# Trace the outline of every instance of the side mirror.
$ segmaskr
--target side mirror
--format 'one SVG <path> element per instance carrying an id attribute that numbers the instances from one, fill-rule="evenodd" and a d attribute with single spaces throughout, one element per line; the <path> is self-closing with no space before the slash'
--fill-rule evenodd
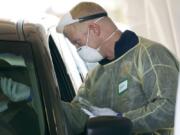
<path id="1" fill-rule="evenodd" d="M 132 133 L 132 129 L 133 125 L 131 121 L 129 119 L 115 116 L 97 116 L 99 117 L 90 118 L 88 122 L 87 121 L 86 130 L 86 135 L 131 135 Z"/>

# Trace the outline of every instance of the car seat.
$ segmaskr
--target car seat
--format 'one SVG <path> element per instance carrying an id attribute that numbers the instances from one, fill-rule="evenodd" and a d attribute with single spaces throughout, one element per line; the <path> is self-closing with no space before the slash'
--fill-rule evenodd
<path id="1" fill-rule="evenodd" d="M 17 135 L 17 134 L 14 130 L 9 124 L 5 122 L 1 119 L 0 120 L 0 134 L 3 135 Z"/>

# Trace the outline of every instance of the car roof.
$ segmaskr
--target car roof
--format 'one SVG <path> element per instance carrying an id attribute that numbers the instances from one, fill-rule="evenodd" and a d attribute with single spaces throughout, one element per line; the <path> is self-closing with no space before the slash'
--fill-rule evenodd
<path id="1" fill-rule="evenodd" d="M 51 16 L 45 16 L 41 17 L 33 19 L 21 19 L 17 20 L 13 19 L 4 19 L 0 18 L 0 40 L 7 41 L 27 41 L 36 44 L 41 44 L 46 46 L 46 48 L 48 44 L 49 30 L 54 27 L 55 27 L 58 21 L 58 18 Z"/>

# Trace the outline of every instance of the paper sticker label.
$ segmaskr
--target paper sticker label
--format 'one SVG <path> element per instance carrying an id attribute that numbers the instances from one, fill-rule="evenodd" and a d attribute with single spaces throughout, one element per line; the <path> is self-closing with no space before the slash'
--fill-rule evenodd
<path id="1" fill-rule="evenodd" d="M 126 80 L 124 81 L 119 84 L 119 87 L 118 94 L 120 94 L 126 90 L 127 90 L 128 86 L 128 80 Z"/>

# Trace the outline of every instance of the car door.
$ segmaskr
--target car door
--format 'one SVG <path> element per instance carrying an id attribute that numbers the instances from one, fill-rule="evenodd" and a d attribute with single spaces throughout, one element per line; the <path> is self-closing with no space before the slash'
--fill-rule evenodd
<path id="1" fill-rule="evenodd" d="M 5 77 L 21 84 L 27 85 L 31 90 L 31 99 L 27 101 L 17 102 L 12 101 L 8 99 L 8 108 L 0 112 L 0 128 L 2 135 L 14 134 L 19 135 L 23 134 L 46 135 L 67 135 L 68 133 L 66 124 L 63 115 L 63 111 L 61 105 L 59 87 L 57 82 L 53 65 L 47 44 L 47 40 L 48 36 L 45 37 L 46 29 L 41 25 L 34 23 L 21 23 L 21 25 L 17 24 L 17 22 L 11 22 L 2 20 L 4 21 L 0 21 L 0 27 L 1 31 L 0 40 L 0 78 Z M 4 94 L 0 89 L 0 97 Z M 1 107 L 2 99 L 0 98 L 0 109 Z M 21 30 L 17 30 L 19 25 Z"/>
<path id="2" fill-rule="evenodd" d="M 13 101 L 10 99 L 8 99 L 8 107 L 6 110 L 2 111 L 0 115 L 2 121 L 7 125 L 9 125 L 3 128 L 5 131 L 8 127 L 18 135 L 27 134 L 31 135 L 32 134 L 42 135 L 47 134 L 45 133 L 50 131 L 46 130 L 46 126 L 45 111 L 43 107 L 43 104 L 41 94 L 42 96 L 41 90 L 40 92 L 41 87 L 39 84 L 39 79 L 37 74 L 33 56 L 32 51 L 31 44 L 26 42 L 13 41 L 9 41 L 5 40 L 7 41 L 0 41 L 0 59 L 1 63 L 0 67 L 1 79 L 4 78 L 11 79 L 16 82 L 27 85 L 31 88 L 31 99 L 29 100 L 18 101 Z M 3 93 L 1 89 L 1 94 L 2 96 L 5 92 Z"/>

